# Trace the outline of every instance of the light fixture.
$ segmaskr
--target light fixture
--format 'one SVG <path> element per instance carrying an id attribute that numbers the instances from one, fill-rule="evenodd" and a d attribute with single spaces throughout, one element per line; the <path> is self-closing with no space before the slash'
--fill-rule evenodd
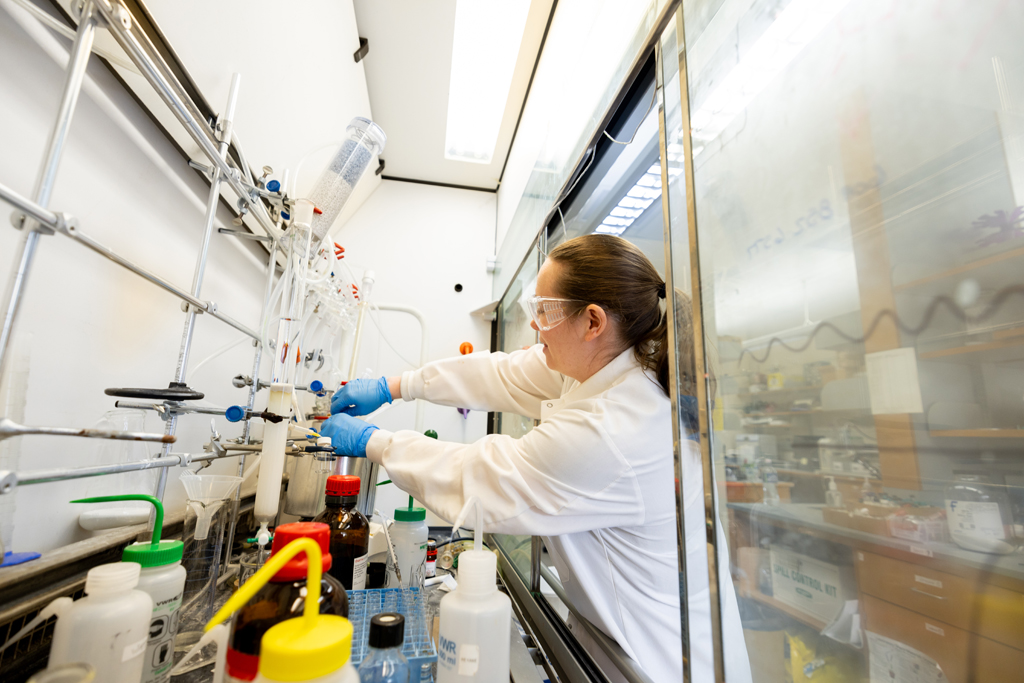
<path id="1" fill-rule="evenodd" d="M 649 206 L 662 195 L 661 164 L 655 164 L 645 171 L 635 183 L 611 210 L 594 232 L 602 234 L 622 235 Z M 669 168 L 669 176 L 673 177 L 681 173 L 681 169 Z"/>
<path id="2" fill-rule="evenodd" d="M 449 90 L 445 148 L 445 159 L 486 164 L 491 164 L 509 92 L 530 5 L 530 0 L 458 0 L 456 7 L 454 41 Z"/>
<path id="3" fill-rule="evenodd" d="M 721 83 L 699 106 L 692 119 L 692 136 L 695 141 L 707 143 L 717 137 L 779 73 L 783 71 L 796 57 L 845 6 L 849 0 L 792 0 L 743 56 L 741 60 L 726 76 Z M 695 155 L 702 151 L 702 146 L 694 150 Z"/>

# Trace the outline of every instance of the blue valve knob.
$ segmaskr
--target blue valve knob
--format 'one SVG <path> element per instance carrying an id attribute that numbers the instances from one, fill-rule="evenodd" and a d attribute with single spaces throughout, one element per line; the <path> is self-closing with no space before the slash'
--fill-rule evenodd
<path id="1" fill-rule="evenodd" d="M 238 422 L 244 419 L 246 411 L 242 406 L 234 405 L 225 410 L 225 418 L 230 422 Z"/>
<path id="2" fill-rule="evenodd" d="M 266 187 L 268 191 L 273 192 L 278 192 L 280 189 L 280 182 L 277 180 L 272 180 L 267 183 Z"/>
<path id="3" fill-rule="evenodd" d="M 316 393 L 320 393 L 323 389 L 323 383 L 319 380 L 315 380 L 310 383 L 309 387 L 310 391 Z"/>

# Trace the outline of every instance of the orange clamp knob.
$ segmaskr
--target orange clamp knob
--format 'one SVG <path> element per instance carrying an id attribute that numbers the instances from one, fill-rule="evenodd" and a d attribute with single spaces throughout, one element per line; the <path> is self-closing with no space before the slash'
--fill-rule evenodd
<path id="1" fill-rule="evenodd" d="M 459 348 L 460 354 L 465 355 L 473 353 L 473 345 L 469 342 L 463 342 Z"/>

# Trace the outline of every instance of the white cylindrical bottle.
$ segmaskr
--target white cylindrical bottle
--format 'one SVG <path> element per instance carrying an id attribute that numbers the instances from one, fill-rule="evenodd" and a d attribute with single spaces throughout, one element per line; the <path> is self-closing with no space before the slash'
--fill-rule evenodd
<path id="1" fill-rule="evenodd" d="M 123 553 L 122 561 L 139 563 L 142 567 L 137 588 L 150 596 L 153 603 L 144 671 L 142 683 L 165 683 L 170 680 L 172 667 L 174 663 L 174 638 L 177 631 L 178 613 L 181 607 L 186 575 L 186 570 L 181 564 L 183 545 L 181 541 L 161 541 L 155 549 L 148 543 L 138 543 L 128 546 Z"/>
<path id="2" fill-rule="evenodd" d="M 441 600 L 437 671 L 437 683 L 504 683 L 510 679 L 511 600 L 497 589 L 495 578 L 497 566 L 496 556 L 490 551 L 475 549 L 459 555 L 458 588 Z"/>
<path id="3" fill-rule="evenodd" d="M 57 618 L 49 658 L 49 666 L 75 662 L 87 662 L 96 669 L 96 680 L 106 683 L 138 683 L 142 678 L 153 601 L 146 593 L 135 589 L 139 579 L 141 566 L 131 561 L 98 566 L 88 572 L 85 585 L 86 596 L 76 601 Z"/>
<path id="4" fill-rule="evenodd" d="M 401 587 L 422 586 L 422 582 L 425 577 L 425 567 L 429 530 L 426 520 L 426 512 L 424 508 L 412 507 L 411 502 L 409 508 L 399 508 L 395 510 L 395 523 L 388 529 L 399 566 L 401 577 Z M 398 586 L 390 556 L 388 560 L 388 585 L 394 587 Z"/>
<path id="5" fill-rule="evenodd" d="M 124 494 L 119 495 L 80 499 L 72 502 L 79 503 L 98 503 L 128 501 L 143 501 L 152 504 L 155 510 L 153 533 L 150 541 L 128 545 L 122 553 L 122 562 L 132 562 L 140 565 L 141 571 L 138 578 L 137 589 L 149 595 L 154 603 L 148 631 L 148 641 L 141 683 L 167 683 L 171 677 L 171 670 L 174 663 L 174 639 L 177 632 L 178 614 L 182 605 L 186 571 L 181 564 L 184 546 L 182 541 L 161 540 L 164 512 L 162 501 L 147 494 Z"/>

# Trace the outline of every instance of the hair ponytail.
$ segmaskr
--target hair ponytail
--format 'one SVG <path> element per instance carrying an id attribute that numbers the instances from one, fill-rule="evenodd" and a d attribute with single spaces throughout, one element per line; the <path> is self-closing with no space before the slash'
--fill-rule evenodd
<path id="1" fill-rule="evenodd" d="M 568 240 L 551 251 L 549 258 L 564 267 L 558 282 L 559 293 L 565 298 L 586 301 L 600 306 L 616 321 L 620 336 L 626 348 L 632 347 L 636 359 L 641 366 L 653 374 L 664 391 L 669 396 L 668 321 L 662 304 L 666 296 L 665 283 L 647 257 L 634 245 L 622 238 L 609 235 L 592 234 Z M 689 301 L 685 294 L 676 290 L 676 310 L 679 311 L 679 294 Z"/>

